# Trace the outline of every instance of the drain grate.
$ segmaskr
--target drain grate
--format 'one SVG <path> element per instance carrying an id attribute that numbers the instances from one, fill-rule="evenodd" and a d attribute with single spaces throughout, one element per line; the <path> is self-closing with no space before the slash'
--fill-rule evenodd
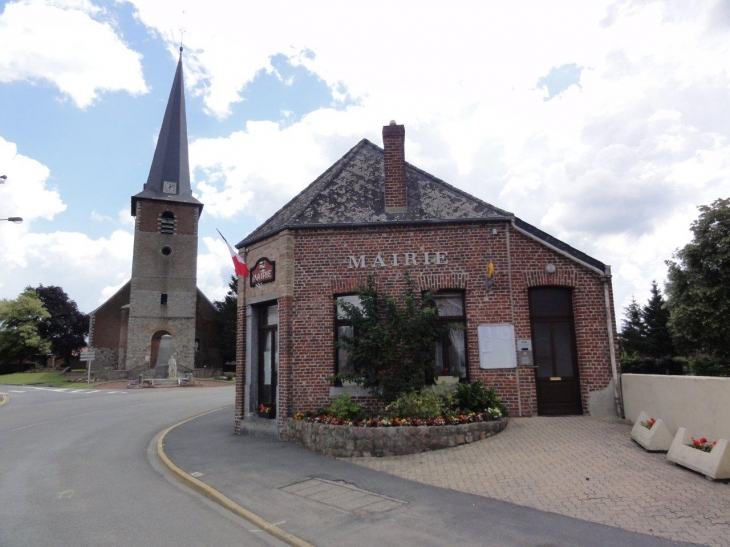
<path id="1" fill-rule="evenodd" d="M 331 481 L 323 479 L 314 478 L 283 487 L 280 489 L 288 493 L 344 510 L 361 513 L 382 513 L 406 504 L 406 502 L 359 489 L 342 481 Z"/>

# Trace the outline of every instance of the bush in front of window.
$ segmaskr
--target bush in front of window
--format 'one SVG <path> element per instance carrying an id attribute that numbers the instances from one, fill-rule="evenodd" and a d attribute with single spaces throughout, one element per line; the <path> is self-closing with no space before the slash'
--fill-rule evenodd
<path id="1" fill-rule="evenodd" d="M 454 394 L 450 392 L 437 392 L 429 388 L 422 388 L 421 390 L 408 392 L 402 395 L 385 408 L 391 417 L 406 418 L 410 417 L 417 418 L 432 418 L 454 414 L 454 407 L 455 405 Z"/>
<path id="2" fill-rule="evenodd" d="M 364 415 L 363 408 L 361 404 L 351 400 L 351 398 L 347 393 L 334 398 L 329 406 L 322 409 L 322 414 L 329 415 L 341 420 L 348 421 L 355 421 L 363 419 Z"/>
<path id="3" fill-rule="evenodd" d="M 500 398 L 496 393 L 493 387 L 487 388 L 479 381 L 459 384 L 454 394 L 455 404 L 458 409 L 462 412 L 484 412 L 490 409 L 495 409 L 499 410 L 502 416 L 508 416 L 507 410 Z"/>
<path id="4" fill-rule="evenodd" d="M 352 369 L 362 377 L 362 385 L 370 390 L 381 402 L 390 403 L 405 393 L 420 390 L 433 373 L 435 362 L 434 348 L 438 340 L 446 331 L 446 327 L 439 322 L 438 311 L 430 302 L 431 294 L 421 296 L 407 270 L 404 274 L 405 289 L 398 299 L 380 294 L 376 289 L 374 277 L 369 276 L 367 283 L 357 291 L 360 301 L 359 307 L 346 302 L 337 302 L 346 318 L 354 328 L 355 336 L 345 336 L 338 342 L 338 346 L 348 351 Z"/>

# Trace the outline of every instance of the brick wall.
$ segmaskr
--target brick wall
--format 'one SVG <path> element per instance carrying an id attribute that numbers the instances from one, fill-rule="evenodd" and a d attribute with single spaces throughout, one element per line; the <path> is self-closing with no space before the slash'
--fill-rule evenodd
<path id="1" fill-rule="evenodd" d="M 108 300 L 90 315 L 89 346 L 100 350 L 108 350 L 96 354 L 105 356 L 99 358 L 100 362 L 95 364 L 104 368 L 119 368 L 119 350 L 126 342 L 126 323 L 127 315 L 125 305 L 129 304 L 130 292 L 130 283 L 127 283 Z"/>
<path id="2" fill-rule="evenodd" d="M 495 387 L 512 415 L 532 416 L 538 414 L 534 368 L 484 370 L 479 368 L 477 325 L 493 323 L 513 323 L 517 339 L 531 339 L 528 299 L 528 288 L 549 285 L 572 287 L 577 352 L 583 407 L 586 412 L 589 392 L 606 388 L 611 378 L 606 313 L 601 275 L 528 237 L 503 222 L 448 225 L 436 227 L 381 227 L 329 230 L 303 230 L 287 235 L 288 240 L 270 240 L 249 251 L 249 258 L 255 252 L 277 255 L 289 272 L 292 280 L 279 278 L 277 261 L 277 282 L 255 289 L 246 288 L 247 295 L 280 297 L 280 330 L 291 329 L 280 333 L 280 416 L 291 416 L 296 411 L 316 408 L 330 403 L 329 383 L 324 379 L 334 373 L 334 295 L 353 292 L 372 272 L 376 277 L 379 291 L 394 295 L 404 289 L 403 278 L 406 263 L 412 278 L 425 290 L 462 289 L 465 296 L 468 377 Z M 495 266 L 493 289 L 488 292 L 485 281 L 488 262 Z M 545 274 L 545 267 L 549 263 L 556 265 L 555 274 Z"/>

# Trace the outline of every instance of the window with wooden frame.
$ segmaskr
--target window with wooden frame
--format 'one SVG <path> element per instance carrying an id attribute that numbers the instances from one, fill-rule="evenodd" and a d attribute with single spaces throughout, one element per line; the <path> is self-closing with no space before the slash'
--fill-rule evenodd
<path id="1" fill-rule="evenodd" d="M 342 295 L 335 298 L 335 374 L 351 372 L 355 372 L 354 368 L 349 361 L 349 351 L 344 348 L 339 347 L 338 344 L 344 337 L 351 338 L 355 336 L 354 328 L 351 322 L 347 319 L 347 315 L 338 302 L 346 302 L 361 309 L 360 298 L 358 295 Z"/>
<path id="2" fill-rule="evenodd" d="M 467 377 L 466 326 L 466 318 L 464 298 L 464 293 L 460 291 L 444 291 L 432 295 L 432 300 L 438 311 L 439 322 L 443 325 L 449 327 L 437 342 L 436 351 L 435 375 L 447 375 L 459 373 L 463 379 Z"/>

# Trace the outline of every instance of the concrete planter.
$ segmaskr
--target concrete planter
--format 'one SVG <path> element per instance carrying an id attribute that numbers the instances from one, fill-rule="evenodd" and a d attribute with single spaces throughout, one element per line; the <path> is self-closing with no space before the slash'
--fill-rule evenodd
<path id="1" fill-rule="evenodd" d="M 642 411 L 635 422 L 631 432 L 631 438 L 646 450 L 650 452 L 667 452 L 673 441 L 673 437 L 664 423 L 661 419 L 657 419 L 651 429 L 644 427 L 640 422 L 645 422 L 651 419 L 646 413 Z"/>
<path id="2" fill-rule="evenodd" d="M 728 441 L 721 438 L 709 453 L 687 445 L 691 443 L 691 436 L 686 428 L 680 427 L 670 447 L 667 458 L 674 463 L 698 472 L 713 480 L 723 480 L 730 479 L 730 450 L 728 450 Z"/>
<path id="3" fill-rule="evenodd" d="M 485 439 L 502 431 L 507 426 L 507 419 L 503 418 L 494 421 L 442 426 L 392 427 L 351 427 L 336 425 L 329 425 L 286 418 L 281 425 L 280 438 L 332 457 L 346 458 L 351 457 L 404 455 L 457 446 Z"/>

